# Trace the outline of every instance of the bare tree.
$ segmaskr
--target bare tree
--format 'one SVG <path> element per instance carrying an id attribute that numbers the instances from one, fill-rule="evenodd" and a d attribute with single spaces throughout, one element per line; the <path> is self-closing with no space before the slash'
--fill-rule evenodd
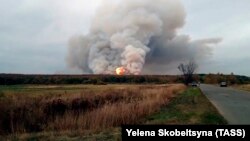
<path id="1" fill-rule="evenodd" d="M 184 83 L 187 85 L 191 82 L 193 81 L 193 75 L 196 70 L 198 66 L 194 61 L 190 61 L 186 64 L 182 64 L 182 62 L 178 67 L 178 69 L 182 72 L 184 79 Z"/>

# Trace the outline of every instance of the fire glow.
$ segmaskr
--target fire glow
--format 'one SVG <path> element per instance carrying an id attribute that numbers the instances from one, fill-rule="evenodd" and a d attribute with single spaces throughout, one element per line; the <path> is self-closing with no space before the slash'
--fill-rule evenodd
<path id="1" fill-rule="evenodd" d="M 124 67 L 120 67 L 116 69 L 116 74 L 119 75 L 124 75 L 126 71 Z"/>
<path id="2" fill-rule="evenodd" d="M 171 73 L 175 74 L 176 67 L 179 63 L 190 59 L 201 61 L 205 59 L 208 59 L 211 54 L 212 46 L 220 42 L 221 38 L 206 38 L 194 40 L 188 35 L 179 34 L 178 32 L 185 24 L 187 14 L 180 0 L 128 0 L 124 1 L 106 0 L 101 3 L 94 16 L 87 33 L 71 38 L 69 44 L 69 50 L 67 58 L 68 65 L 73 68 L 81 69 L 83 73 L 104 74 L 132 75 L 149 74 L 162 74 Z"/>

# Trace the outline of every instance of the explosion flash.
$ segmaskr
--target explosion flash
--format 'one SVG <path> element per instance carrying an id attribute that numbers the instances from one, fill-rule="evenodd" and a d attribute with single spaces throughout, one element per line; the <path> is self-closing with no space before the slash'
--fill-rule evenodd
<path id="1" fill-rule="evenodd" d="M 197 40 L 191 40 L 192 38 L 188 35 L 181 35 L 177 32 L 184 26 L 186 14 L 183 6 L 180 0 L 130 0 L 115 2 L 112 0 L 105 0 L 97 10 L 88 33 L 81 36 L 75 36 L 70 40 L 67 61 L 70 67 L 81 69 L 83 73 L 96 74 L 114 74 L 114 70 L 118 75 L 127 74 L 135 75 L 144 74 L 163 74 L 171 72 L 175 72 L 180 62 L 192 59 L 201 61 L 210 56 L 212 50 L 211 45 L 221 42 L 219 38 L 208 38 Z M 120 68 L 122 66 L 125 68 Z"/>
<path id="2" fill-rule="evenodd" d="M 116 74 L 119 75 L 124 75 L 126 71 L 124 67 L 120 67 L 116 69 Z"/>

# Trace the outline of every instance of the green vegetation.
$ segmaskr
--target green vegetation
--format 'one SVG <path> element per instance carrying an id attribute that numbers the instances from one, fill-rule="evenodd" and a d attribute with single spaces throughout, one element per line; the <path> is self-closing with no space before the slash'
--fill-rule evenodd
<path id="1" fill-rule="evenodd" d="M 0 85 L 12 85 L 33 84 L 49 85 L 58 84 L 90 84 L 101 85 L 118 83 L 121 84 L 121 83 L 126 84 L 126 83 L 133 84 L 141 84 L 145 83 L 158 84 L 163 84 L 171 82 L 176 82 L 180 80 L 179 76 L 155 75 L 140 75 L 136 76 L 132 75 L 126 75 L 122 76 L 114 75 L 31 75 L 11 74 L 0 74 Z"/>
<path id="2" fill-rule="evenodd" d="M 188 90 L 179 95 L 174 99 L 173 99 L 171 103 L 165 107 L 158 113 L 148 117 L 147 120 L 147 124 L 227 124 L 226 120 L 222 117 L 214 107 L 203 94 L 201 94 L 200 90 L 197 88 L 189 88 Z"/>
<path id="3" fill-rule="evenodd" d="M 10 74 L 0 74 L 0 86 L 3 85 L 18 85 L 17 89 L 22 85 L 26 84 L 25 85 L 29 84 L 34 85 L 61 85 L 68 84 L 66 85 L 73 84 L 73 85 L 80 84 L 92 84 L 96 85 L 117 84 L 156 84 L 177 83 L 184 82 L 183 78 L 182 76 L 164 75 L 143 75 L 133 76 L 127 75 L 123 76 L 111 75 L 32 75 Z M 232 72 L 230 75 L 221 74 L 220 73 L 216 74 L 197 74 L 193 76 L 194 81 L 199 81 L 203 83 L 216 84 L 220 83 L 222 81 L 227 81 L 229 85 L 236 84 L 249 84 L 250 82 L 250 78 L 245 76 L 234 75 Z"/>
<path id="4" fill-rule="evenodd" d="M 5 96 L 4 92 L 0 91 L 0 98 L 4 98 Z"/>
<path id="5" fill-rule="evenodd" d="M 242 84 L 249 84 L 250 82 L 250 77 L 244 76 L 236 75 L 233 73 L 232 73 L 228 75 L 220 73 L 215 74 L 211 74 L 212 73 L 208 74 L 199 74 L 199 81 L 203 82 L 201 83 L 214 84 L 218 84 L 223 81 L 227 82 L 229 85 Z"/>

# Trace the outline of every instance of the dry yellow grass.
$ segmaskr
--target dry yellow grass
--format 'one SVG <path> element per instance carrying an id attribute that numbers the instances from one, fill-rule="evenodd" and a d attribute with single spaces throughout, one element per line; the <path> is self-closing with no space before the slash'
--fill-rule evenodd
<path id="1" fill-rule="evenodd" d="M 133 124 L 142 122 L 143 118 L 156 112 L 159 111 L 162 106 L 166 105 L 175 94 L 186 89 L 185 85 L 179 84 L 171 85 L 134 85 L 100 86 L 95 86 L 99 89 L 94 89 L 95 87 L 83 89 L 77 93 L 73 94 L 64 93 L 53 95 L 40 95 L 36 97 L 30 96 L 30 92 L 26 97 L 24 94 L 20 95 L 12 94 L 8 95 L 0 100 L 0 110 L 4 113 L 0 117 L 0 122 L 5 124 L 0 125 L 0 134 L 20 133 L 54 131 L 60 132 L 69 131 L 80 131 L 82 132 L 91 130 L 95 131 L 119 126 L 123 124 Z M 41 89 L 39 89 L 39 93 L 41 93 Z"/>
<path id="2" fill-rule="evenodd" d="M 56 120 L 50 123 L 49 122 L 50 129 L 55 130 L 66 130 L 70 129 L 85 130 L 100 130 L 108 128 L 115 127 L 119 126 L 123 124 L 134 124 L 139 122 L 144 117 L 159 111 L 161 107 L 167 104 L 172 97 L 177 93 L 185 89 L 185 86 L 181 85 L 172 85 L 166 86 L 141 86 L 136 88 L 128 89 L 130 88 L 125 89 L 130 93 L 126 93 L 128 98 L 134 95 L 141 95 L 140 99 L 131 99 L 131 101 L 123 101 L 116 103 L 108 103 L 103 106 L 92 111 L 90 111 L 77 117 L 72 118 L 72 113 L 68 113 L 61 117 L 56 118 Z"/>
<path id="3" fill-rule="evenodd" d="M 241 90 L 250 91 L 250 84 L 246 84 L 242 85 L 237 85 L 233 87 Z"/>

